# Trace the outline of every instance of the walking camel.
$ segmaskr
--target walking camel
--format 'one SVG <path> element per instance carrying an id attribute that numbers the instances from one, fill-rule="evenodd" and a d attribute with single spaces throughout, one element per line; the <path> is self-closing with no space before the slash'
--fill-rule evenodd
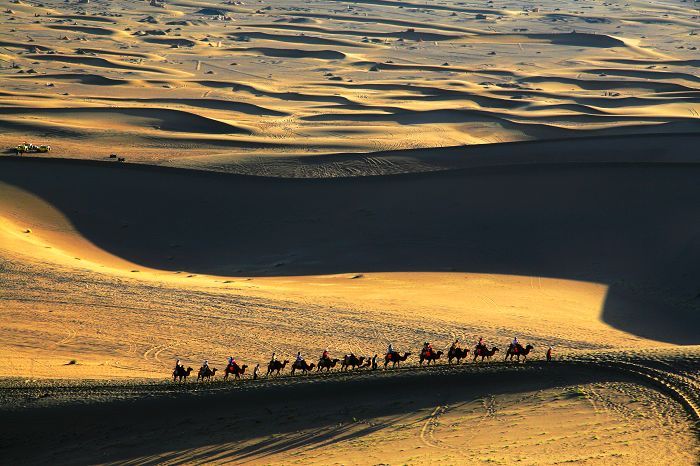
<path id="1" fill-rule="evenodd" d="M 198 381 L 210 380 L 213 376 L 214 378 L 216 371 L 217 373 L 217 368 L 210 369 L 207 367 L 201 367 L 198 373 L 197 380 Z"/>
<path id="2" fill-rule="evenodd" d="M 187 377 L 189 377 L 189 376 L 193 370 L 193 368 L 189 366 L 186 370 L 183 366 L 178 366 L 173 372 L 173 381 L 186 382 Z"/>
<path id="3" fill-rule="evenodd" d="M 278 360 L 274 360 L 269 362 L 266 376 L 269 376 L 271 373 L 276 372 L 276 375 L 280 375 L 280 371 L 284 369 L 285 367 L 289 362 L 289 360 L 284 360 L 284 362 L 276 361 Z"/>
<path id="4" fill-rule="evenodd" d="M 386 355 L 385 356 L 384 368 L 386 369 L 389 363 L 392 362 L 392 368 L 398 365 L 400 368 L 400 362 L 406 361 L 406 360 L 411 354 L 409 351 L 401 355 L 397 352 L 393 352 Z"/>
<path id="5" fill-rule="evenodd" d="M 317 366 L 317 371 L 322 371 L 324 368 L 327 372 L 331 370 L 330 369 L 335 367 L 340 360 L 340 359 L 336 358 L 331 360 L 332 359 L 327 359 L 321 358 L 318 363 Z"/>
<path id="6" fill-rule="evenodd" d="M 237 379 L 244 375 L 245 371 L 248 366 L 249 365 L 236 366 L 238 365 L 228 365 L 225 370 L 224 375 L 224 380 L 228 379 L 229 374 L 233 374 L 235 377 Z"/>
<path id="7" fill-rule="evenodd" d="M 448 357 L 448 364 L 451 364 L 453 359 L 456 359 L 456 364 L 460 364 L 461 360 L 466 358 L 469 352 L 469 348 L 460 349 L 462 348 L 451 348 L 448 352 L 447 359 Z"/>
<path id="8" fill-rule="evenodd" d="M 294 374 L 296 370 L 301 370 L 303 374 L 305 374 L 310 371 L 315 367 L 314 363 L 309 364 L 302 360 L 300 361 L 296 361 L 292 364 L 291 369 L 291 375 L 295 375 Z"/>
<path id="9" fill-rule="evenodd" d="M 528 353 L 534 348 L 530 343 L 524 348 L 519 343 L 514 347 L 512 344 L 507 351 L 504 360 L 508 360 L 512 361 L 513 356 L 517 356 L 517 361 L 520 361 L 520 355 L 524 356 L 524 361 L 526 361 Z"/>
<path id="10" fill-rule="evenodd" d="M 345 355 L 341 364 L 341 368 L 344 372 L 349 368 L 354 369 L 357 367 L 362 367 L 363 363 L 367 358 L 363 356 L 359 358 L 353 354 L 348 354 L 350 355 Z"/>
<path id="11" fill-rule="evenodd" d="M 428 350 L 430 351 L 421 352 L 419 362 L 422 367 L 424 361 L 427 361 L 427 365 L 430 365 L 430 363 L 436 364 L 437 359 L 441 357 L 444 351 L 438 351 Z"/>
<path id="12" fill-rule="evenodd" d="M 486 348 L 475 349 L 474 354 L 473 362 L 476 362 L 477 357 L 481 356 L 481 359 L 482 363 L 485 357 L 486 358 L 490 359 L 495 353 L 499 351 L 499 348 L 498 348 L 494 346 L 490 351 Z"/>

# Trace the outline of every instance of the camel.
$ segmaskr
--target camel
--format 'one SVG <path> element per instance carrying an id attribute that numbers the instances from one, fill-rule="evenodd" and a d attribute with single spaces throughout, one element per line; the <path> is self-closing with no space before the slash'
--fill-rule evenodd
<path id="1" fill-rule="evenodd" d="M 206 378 L 206 380 L 210 380 L 214 376 L 218 369 L 216 368 L 210 369 L 207 367 L 201 367 L 198 373 L 197 380 L 198 382 L 201 378 L 202 383 Z"/>
<path id="2" fill-rule="evenodd" d="M 468 348 L 463 349 L 456 347 L 449 349 L 447 357 L 448 357 L 448 364 L 451 364 L 453 359 L 456 359 L 457 364 L 460 364 L 461 360 L 466 358 L 469 352 Z"/>
<path id="3" fill-rule="evenodd" d="M 268 376 L 275 371 L 277 375 L 279 375 L 281 370 L 283 370 L 285 367 L 289 362 L 289 360 L 285 360 L 282 362 L 275 360 L 273 360 L 269 362 L 266 376 Z"/>
<path id="4" fill-rule="evenodd" d="M 345 371 L 349 368 L 355 369 L 357 367 L 361 367 L 366 358 L 363 356 L 358 358 L 353 354 L 345 355 L 345 356 L 341 364 L 341 368 Z"/>
<path id="5" fill-rule="evenodd" d="M 431 362 L 435 364 L 437 359 L 441 357 L 444 351 L 435 351 L 431 350 L 429 351 L 422 351 L 420 354 L 420 358 L 419 363 L 422 367 L 423 362 L 426 361 L 428 366 Z"/>
<path id="6" fill-rule="evenodd" d="M 486 358 L 490 359 L 495 353 L 499 351 L 499 348 L 498 348 L 494 346 L 490 351 L 486 348 L 479 348 L 474 350 L 474 355 L 473 362 L 476 362 L 477 357 L 481 356 L 481 360 L 483 363 L 484 358 Z"/>
<path id="7" fill-rule="evenodd" d="M 178 366 L 173 372 L 173 381 L 186 382 L 187 376 L 188 378 L 190 374 L 193 370 L 192 366 L 185 369 L 184 366 Z"/>
<path id="8" fill-rule="evenodd" d="M 291 375 L 295 375 L 294 374 L 296 370 L 301 370 L 303 374 L 305 374 L 310 371 L 315 367 L 315 363 L 307 364 L 306 361 L 302 360 L 300 361 L 296 361 L 292 364 L 291 371 Z"/>
<path id="9" fill-rule="evenodd" d="M 514 349 L 512 344 L 507 351 L 504 360 L 508 360 L 508 357 L 512 361 L 513 356 L 517 356 L 517 361 L 520 361 L 520 355 L 524 356 L 524 360 L 525 362 L 529 353 L 534 347 L 529 343 L 524 349 L 522 345 L 517 344 Z"/>
<path id="10" fill-rule="evenodd" d="M 406 352 L 402 357 L 398 352 L 394 352 L 386 355 L 385 356 L 384 368 L 387 368 L 389 362 L 393 362 L 392 367 L 394 367 L 398 364 L 400 368 L 400 363 L 406 360 L 411 354 L 410 352 Z"/>
<path id="11" fill-rule="evenodd" d="M 324 368 L 328 372 L 330 369 L 335 367 L 340 360 L 340 359 L 336 358 L 331 360 L 332 359 L 327 359 L 321 358 L 318 363 L 317 366 L 317 371 L 322 371 Z"/>
<path id="12" fill-rule="evenodd" d="M 224 375 L 224 380 L 227 380 L 229 374 L 233 374 L 234 375 L 236 379 L 238 379 L 244 374 L 246 369 L 248 366 L 247 365 L 243 365 L 239 367 L 238 365 L 230 365 L 226 367 Z"/>

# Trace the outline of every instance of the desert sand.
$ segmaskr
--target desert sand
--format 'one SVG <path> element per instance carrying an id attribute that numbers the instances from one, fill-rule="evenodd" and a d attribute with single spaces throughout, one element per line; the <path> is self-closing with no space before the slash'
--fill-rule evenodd
<path id="1" fill-rule="evenodd" d="M 110 1 L 72 2 L 0 1 L 0 148 L 0 246 L 0 443 L 10 464 L 166 463 L 333 464 L 696 464 L 700 458 L 700 217 L 698 8 L 681 0 L 618 3 L 593 1 L 429 2 L 383 0 L 252 3 Z M 413 354 L 401 369 L 250 379 L 255 363 L 264 370 L 272 352 L 289 360 L 299 351 L 313 363 L 326 347 L 333 357 L 382 355 L 388 344 Z M 443 357 L 434 368 L 417 368 L 417 353 L 424 340 L 444 352 L 457 337 L 470 349 L 479 337 L 502 350 L 490 361 L 449 367 Z M 222 371 L 230 354 L 249 367 L 242 380 L 174 384 L 169 377 L 177 358 L 196 371 L 204 359 Z M 503 353 L 514 336 L 535 346 L 526 363 L 503 362 Z M 50 153 L 15 156 L 13 148 L 22 141 L 52 145 Z M 554 362 L 543 361 L 547 347 L 554 347 Z"/>

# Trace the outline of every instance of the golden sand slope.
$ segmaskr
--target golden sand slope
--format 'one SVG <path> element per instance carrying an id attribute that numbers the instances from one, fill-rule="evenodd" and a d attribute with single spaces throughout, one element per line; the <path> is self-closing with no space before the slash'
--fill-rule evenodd
<path id="1" fill-rule="evenodd" d="M 287 377 L 237 383 L 189 385 L 190 389 L 172 384 L 115 384 L 3 385 L 3 422 L 0 432 L 10 443 L 3 453 L 9 462 L 172 464 L 203 462 L 221 464 L 484 464 L 637 464 L 656 457 L 659 464 L 694 465 L 700 450 L 691 422 L 679 406 L 659 392 L 619 374 L 562 364 L 471 368 L 349 374 L 318 377 Z M 28 448 L 36 437 L 43 438 L 43 449 Z"/>
<path id="2" fill-rule="evenodd" d="M 618 151 L 598 151 L 590 164 L 516 164 L 410 175 L 320 180 L 298 180 L 233 176 L 132 166 L 4 159 L 0 208 L 2 214 L 3 300 L 6 374 L 75 377 L 162 377 L 177 356 L 195 365 L 207 357 L 219 364 L 231 353 L 247 361 L 265 361 L 272 350 L 289 357 L 301 349 L 311 359 L 326 346 L 336 355 L 351 351 L 367 355 L 381 352 L 389 341 L 411 351 L 425 339 L 445 348 L 456 336 L 471 342 L 480 335 L 500 347 L 515 335 L 536 344 L 538 358 L 550 343 L 563 355 L 598 348 L 658 347 L 670 344 L 697 344 L 697 271 L 693 258 L 697 249 L 697 164 L 674 162 L 620 162 Z M 73 358 L 81 364 L 65 366 Z"/>
<path id="3" fill-rule="evenodd" d="M 497 2 L 486 4 L 447 4 L 370 0 L 358 3 L 337 0 L 307 3 L 289 0 L 269 4 L 239 5 L 192 1 L 169 2 L 166 8 L 151 7 L 145 1 L 127 0 L 81 4 L 58 1 L 18 4 L 0 1 L 0 146 L 10 148 L 25 140 L 51 144 L 55 155 L 99 159 L 115 151 L 133 161 L 239 171 L 239 162 L 252 156 L 324 154 L 580 136 L 698 130 L 697 12 L 690 4 L 667 0 L 652 3 L 637 1 L 621 5 L 592 1 Z"/>

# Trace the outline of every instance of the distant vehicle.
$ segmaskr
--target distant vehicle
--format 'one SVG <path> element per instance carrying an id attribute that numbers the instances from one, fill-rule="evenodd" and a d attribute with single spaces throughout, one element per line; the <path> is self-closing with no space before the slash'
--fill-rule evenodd
<path id="1" fill-rule="evenodd" d="M 18 145 L 16 149 L 17 154 L 28 153 L 46 153 L 51 150 L 51 146 L 47 145 L 37 145 L 25 142 L 25 143 Z"/>

